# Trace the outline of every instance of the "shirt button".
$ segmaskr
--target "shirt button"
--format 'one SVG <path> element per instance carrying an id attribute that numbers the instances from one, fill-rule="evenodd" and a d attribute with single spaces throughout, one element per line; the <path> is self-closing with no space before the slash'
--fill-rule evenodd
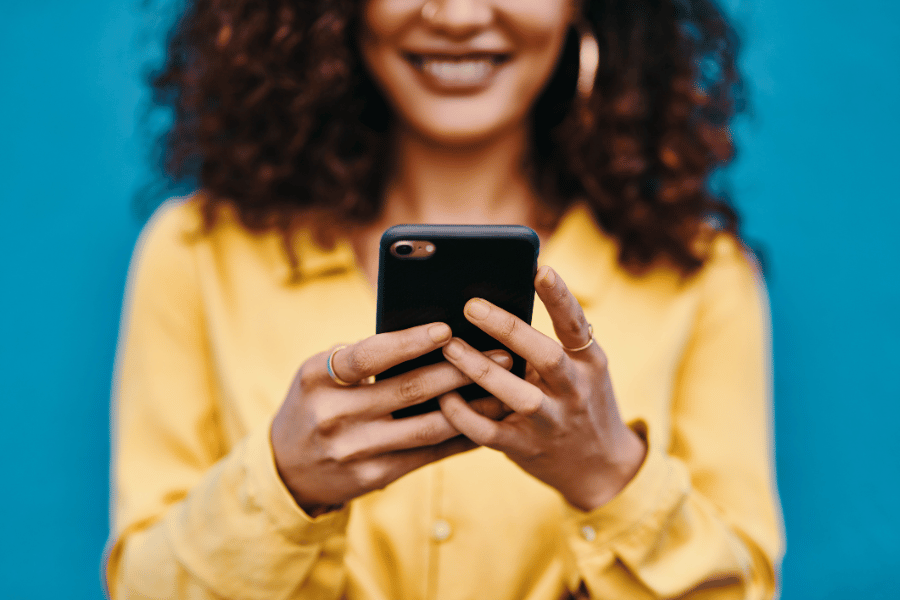
<path id="1" fill-rule="evenodd" d="M 582 527 L 580 531 L 581 535 L 586 541 L 591 542 L 595 540 L 597 535 L 596 530 L 594 527 L 587 525 Z"/>
<path id="2" fill-rule="evenodd" d="M 433 522 L 431 532 L 432 539 L 438 542 L 442 542 L 446 540 L 451 536 L 452 530 L 450 523 L 443 519 L 438 519 Z"/>

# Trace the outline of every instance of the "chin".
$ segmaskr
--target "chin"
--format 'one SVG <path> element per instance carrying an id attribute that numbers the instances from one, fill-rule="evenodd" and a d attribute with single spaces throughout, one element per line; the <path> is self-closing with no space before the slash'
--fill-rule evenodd
<path id="1" fill-rule="evenodd" d="M 437 146 L 453 147 L 461 149 L 489 144 L 516 132 L 517 126 L 522 119 L 510 119 L 494 118 L 482 111 L 473 112 L 461 110 L 457 111 L 436 111 L 417 119 L 411 119 L 408 125 L 416 136 L 422 140 Z"/>
<path id="2" fill-rule="evenodd" d="M 439 131 L 430 130 L 424 131 L 420 130 L 414 131 L 418 138 L 431 146 L 449 149 L 464 150 L 487 145 L 498 137 L 490 132 L 468 130 L 460 128 L 461 129 L 447 129 Z"/>

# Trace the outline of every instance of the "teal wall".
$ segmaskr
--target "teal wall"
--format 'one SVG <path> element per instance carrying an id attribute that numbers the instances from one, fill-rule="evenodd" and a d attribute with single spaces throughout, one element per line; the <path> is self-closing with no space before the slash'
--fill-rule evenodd
<path id="1" fill-rule="evenodd" d="M 728 1 L 746 36 L 745 66 L 752 81 L 756 116 L 738 128 L 743 151 L 731 174 L 732 190 L 745 216 L 747 235 L 767 252 L 774 333 L 778 475 L 789 540 L 783 575 L 785 599 L 899 598 L 900 535 L 900 449 L 897 368 L 900 342 L 897 223 L 900 219 L 900 196 L 897 185 L 900 127 L 900 5 L 891 0 Z M 107 529 L 108 399 L 116 332 L 128 258 L 139 228 L 129 203 L 137 184 L 146 174 L 143 139 L 135 135 L 142 65 L 153 50 L 141 36 L 157 24 L 132 1 L 99 0 L 27 2 L 4 1 L 0 29 L 0 116 L 0 274 L 0 365 L 4 419 L 0 423 L 0 460 L 5 483 L 0 498 L 0 597 L 18 599 L 100 599 L 99 561 Z"/>

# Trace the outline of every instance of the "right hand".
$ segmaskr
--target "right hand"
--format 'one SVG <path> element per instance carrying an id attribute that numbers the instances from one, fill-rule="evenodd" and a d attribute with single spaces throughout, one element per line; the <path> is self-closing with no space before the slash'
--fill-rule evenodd
<path id="1" fill-rule="evenodd" d="M 331 350 L 313 356 L 300 367 L 287 396 L 273 422 L 271 437 L 278 472 L 299 506 L 313 515 L 325 508 L 342 504 L 365 493 L 377 489 L 426 464 L 477 446 L 459 433 L 439 411 L 398 419 L 392 417 L 392 412 L 454 390 L 473 381 L 446 360 L 371 384 L 341 387 L 329 377 L 326 366 Z M 445 323 L 434 323 L 396 332 L 377 334 L 338 351 L 333 360 L 334 373 L 344 382 L 362 381 L 391 367 L 444 346 L 451 338 L 451 329 Z M 501 409 L 495 398 L 474 402 L 477 411 L 490 415 Z M 506 352 L 494 351 L 486 354 L 503 367 L 510 368 L 513 361 Z"/>

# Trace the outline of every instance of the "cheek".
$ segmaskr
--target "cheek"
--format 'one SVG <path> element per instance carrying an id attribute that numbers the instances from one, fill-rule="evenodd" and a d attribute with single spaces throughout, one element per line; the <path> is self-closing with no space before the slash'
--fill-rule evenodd
<path id="1" fill-rule="evenodd" d="M 538 46 L 546 44 L 552 44 L 554 40 L 562 39 L 574 19 L 574 3 L 570 0 L 495 0 L 494 5 L 513 34 L 520 39 L 523 44 Z"/>
<path id="2" fill-rule="evenodd" d="M 375 80 L 383 84 L 386 78 L 390 80 L 388 76 L 390 69 L 389 50 L 398 38 L 404 27 L 405 22 L 409 22 L 413 0 L 399 2 L 388 0 L 368 0 L 364 5 L 361 16 L 362 22 L 360 33 L 359 46 L 363 61 Z"/>
<path id="3" fill-rule="evenodd" d="M 369 0 L 364 3 L 362 14 L 362 19 L 364 30 L 364 34 L 379 39 L 389 39 L 399 34 L 403 29 L 421 10 L 422 0 Z"/>
<path id="4" fill-rule="evenodd" d="M 392 78 L 390 74 L 398 66 L 393 64 L 394 50 L 399 46 L 399 42 L 409 27 L 415 23 L 422 6 L 422 0 L 368 0 L 364 4 L 361 16 L 362 20 L 359 45 L 362 57 L 369 71 L 381 85 L 390 84 Z"/>

